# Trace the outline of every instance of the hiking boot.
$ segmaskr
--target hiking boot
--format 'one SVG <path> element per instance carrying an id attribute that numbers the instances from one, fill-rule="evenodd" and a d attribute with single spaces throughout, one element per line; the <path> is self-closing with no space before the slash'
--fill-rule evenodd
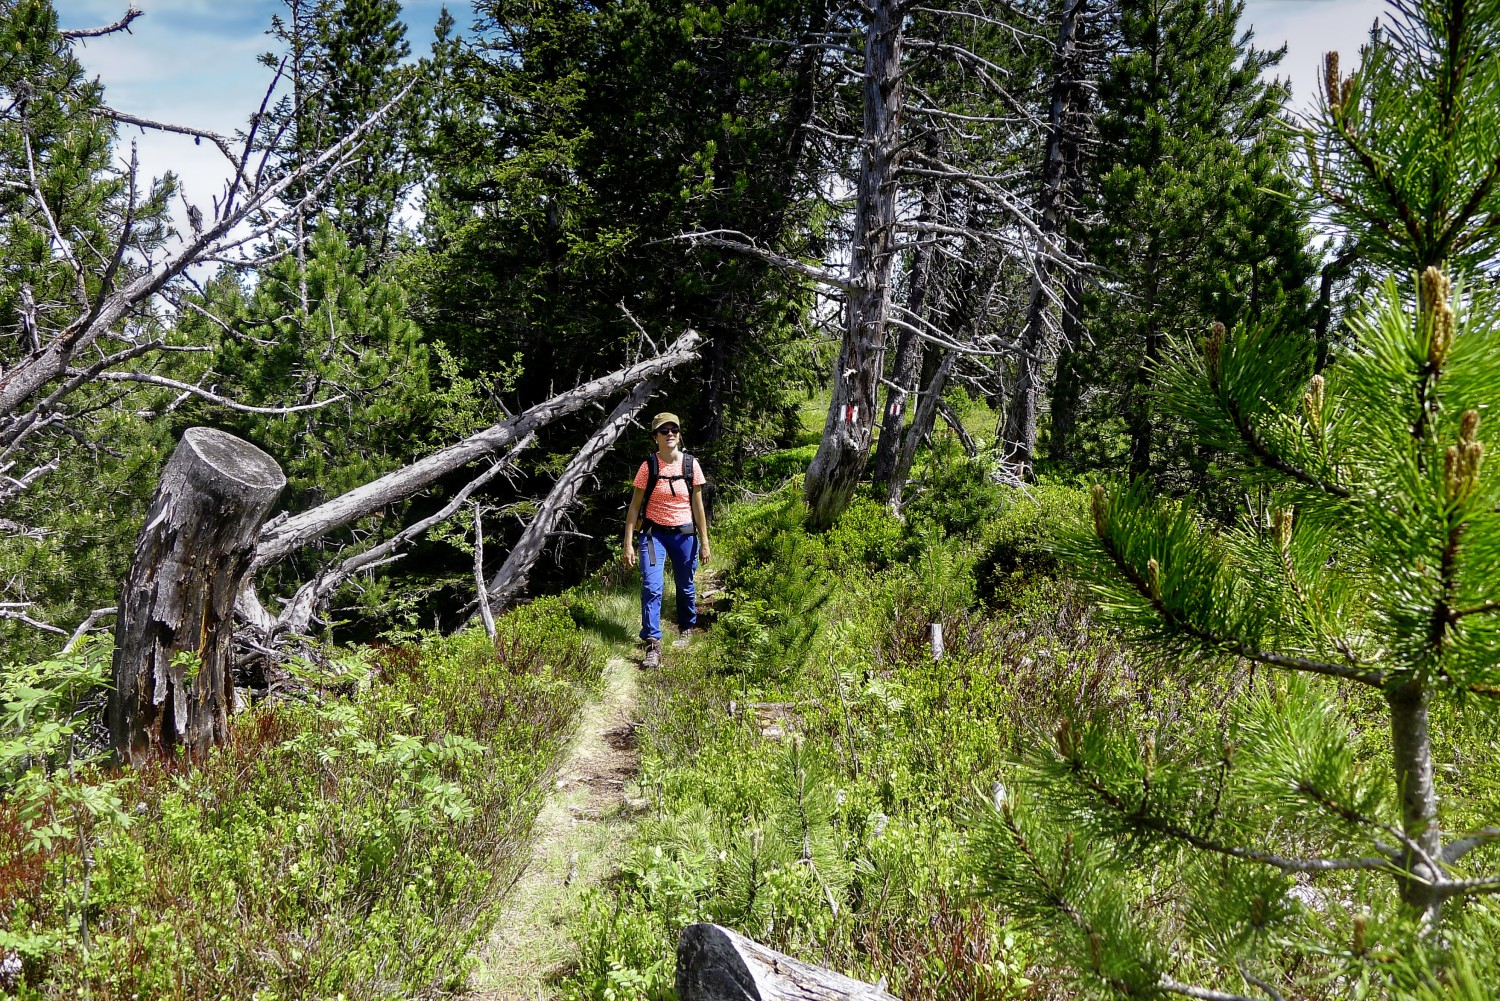
<path id="1" fill-rule="evenodd" d="M 660 666 L 661 662 L 661 643 L 659 639 L 647 640 L 646 651 L 642 663 L 642 668 L 656 668 Z"/>
<path id="2" fill-rule="evenodd" d="M 679 637 L 674 641 L 673 646 L 677 648 L 686 647 L 698 633 L 700 631 L 695 627 L 688 627 L 680 630 Z"/>

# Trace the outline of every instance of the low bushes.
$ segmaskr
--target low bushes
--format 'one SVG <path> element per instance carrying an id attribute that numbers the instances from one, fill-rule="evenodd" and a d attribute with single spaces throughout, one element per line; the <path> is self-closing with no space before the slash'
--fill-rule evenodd
<path id="1" fill-rule="evenodd" d="M 1016 493 L 969 472 L 932 469 L 925 476 L 963 481 L 972 494 L 963 510 L 933 502 L 899 523 L 872 500 L 858 499 L 834 530 L 808 535 L 795 489 L 724 512 L 715 540 L 731 603 L 707 638 L 644 679 L 641 792 L 649 805 L 618 880 L 598 893 L 577 932 L 581 964 L 565 986 L 569 997 L 617 1001 L 672 998 L 673 950 L 682 926 L 696 920 L 716 920 L 781 950 L 874 982 L 882 977 L 906 1001 L 1033 996 L 1033 942 L 980 900 L 966 849 L 967 815 L 988 798 L 1008 759 L 1045 734 L 1057 707 L 1106 688 L 1119 669 L 1119 654 L 1069 587 L 1021 566 L 1007 578 L 1008 612 L 996 614 L 979 603 L 975 568 L 1001 550 L 1023 550 L 1082 509 L 1078 492 L 1052 488 Z M 928 625 L 943 622 L 949 655 L 934 664 L 929 652 Z M 963 513 L 974 506 L 987 513 L 975 522 Z"/>
<path id="2" fill-rule="evenodd" d="M 0 949 L 23 959 L 23 972 L 11 985 L 22 997 L 183 998 L 402 997 L 459 984 L 466 972 L 464 958 L 523 860 L 528 831 L 576 707 L 599 676 L 603 657 L 575 626 L 566 598 L 536 602 L 502 619 L 495 646 L 480 632 L 352 654 L 314 676 L 315 690 L 351 692 L 259 708 L 237 717 L 234 742 L 193 767 L 172 763 L 127 774 L 58 759 L 6 776 L 8 799 L 0 818 Z M 20 788 L 44 779 L 51 787 L 31 804 L 56 830 L 44 844 L 38 817 L 22 818 Z M 88 789 L 105 798 L 90 808 L 76 804 Z"/>

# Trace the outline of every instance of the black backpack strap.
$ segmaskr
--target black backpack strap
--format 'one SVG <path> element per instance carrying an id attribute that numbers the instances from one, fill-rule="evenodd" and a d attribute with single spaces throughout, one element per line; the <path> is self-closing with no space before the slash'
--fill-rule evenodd
<path id="1" fill-rule="evenodd" d="M 660 469 L 658 453 L 653 452 L 648 455 L 647 462 L 648 477 L 644 490 L 644 504 L 649 504 L 650 499 L 653 495 L 660 477 Z"/>
<path id="2" fill-rule="evenodd" d="M 695 458 L 689 454 L 684 453 L 682 463 L 682 472 L 688 497 L 691 498 L 694 481 L 694 468 Z"/>

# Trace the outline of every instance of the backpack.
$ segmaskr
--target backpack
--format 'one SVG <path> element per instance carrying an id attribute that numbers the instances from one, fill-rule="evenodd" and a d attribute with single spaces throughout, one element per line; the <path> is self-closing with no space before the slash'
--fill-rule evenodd
<path id="1" fill-rule="evenodd" d="M 655 451 L 648 455 L 647 462 L 648 477 L 644 492 L 644 500 L 639 517 L 641 523 L 645 523 L 645 510 L 661 477 L 659 457 Z M 686 494 L 690 499 L 696 461 L 689 453 L 683 453 L 680 473 L 666 477 L 670 489 L 675 496 L 675 481 L 684 481 Z"/>

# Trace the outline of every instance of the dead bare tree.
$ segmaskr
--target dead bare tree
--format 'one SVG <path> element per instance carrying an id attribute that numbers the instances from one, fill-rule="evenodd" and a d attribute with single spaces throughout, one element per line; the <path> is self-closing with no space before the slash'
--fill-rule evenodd
<path id="1" fill-rule="evenodd" d="M 1069 174 L 1076 174 L 1086 120 L 1084 113 L 1087 100 L 1083 50 L 1079 37 L 1091 15 L 1090 0 L 1059 0 L 1058 37 L 1054 54 L 1048 114 L 1040 176 L 1037 225 L 1041 239 L 1033 269 L 1026 322 L 1018 339 L 1017 372 L 1000 433 L 1007 461 L 1017 466 L 1022 476 L 1029 475 L 1037 436 L 1038 401 L 1042 391 L 1043 359 L 1056 351 L 1048 317 L 1054 302 L 1061 302 L 1063 311 L 1078 314 L 1077 300 L 1063 300 L 1052 287 L 1072 205 L 1068 204 Z M 1077 269 L 1070 269 L 1066 276 L 1076 277 Z"/>

